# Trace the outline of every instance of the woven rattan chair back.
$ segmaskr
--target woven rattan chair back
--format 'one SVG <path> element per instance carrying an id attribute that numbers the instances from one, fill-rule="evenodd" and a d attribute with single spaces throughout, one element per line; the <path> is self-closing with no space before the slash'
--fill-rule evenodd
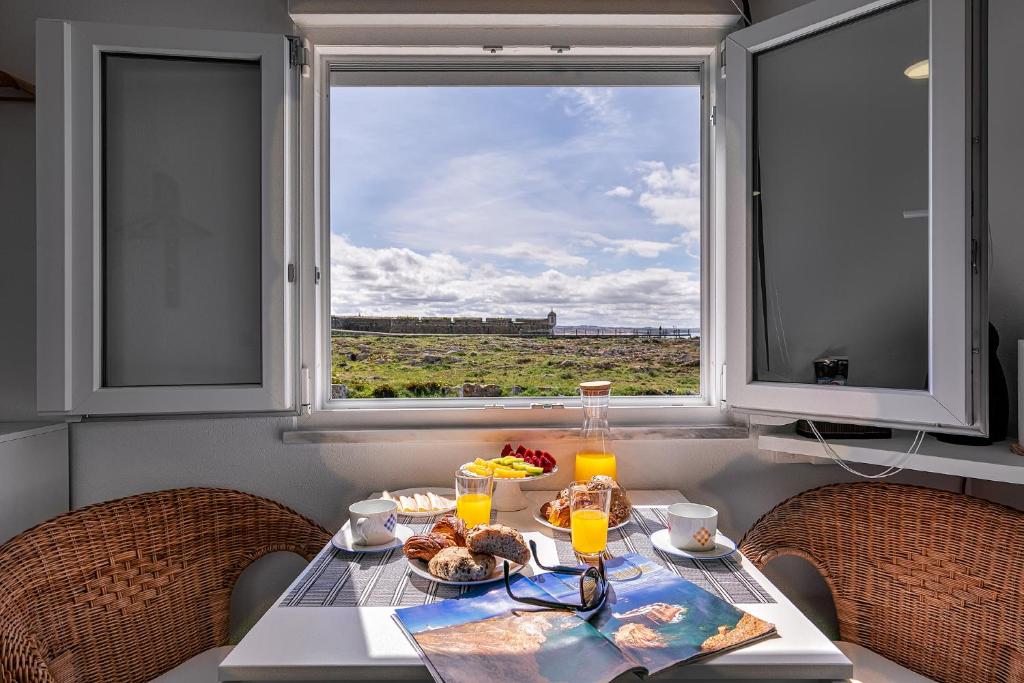
<path id="1" fill-rule="evenodd" d="M 911 486 L 868 482 L 831 485 L 805 492 L 781 503 L 756 522 L 741 542 L 741 551 L 759 568 L 778 555 L 795 555 L 806 559 L 818 569 L 832 591 L 842 640 L 854 642 L 940 683 L 1024 683 L 1024 512 L 961 494 Z"/>
<path id="2" fill-rule="evenodd" d="M 0 682 L 9 683 L 137 683 L 150 680 L 206 649 L 227 644 L 231 591 L 240 573 L 254 560 L 272 551 L 291 551 L 311 560 L 331 536 L 314 522 L 273 501 L 230 490 L 191 488 L 149 493 L 89 506 L 60 516 L 24 532 L 0 547 Z"/>

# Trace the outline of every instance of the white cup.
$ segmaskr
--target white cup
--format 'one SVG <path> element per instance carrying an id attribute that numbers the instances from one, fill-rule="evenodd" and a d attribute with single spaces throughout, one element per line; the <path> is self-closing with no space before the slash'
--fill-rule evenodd
<path id="1" fill-rule="evenodd" d="M 677 503 L 667 507 L 668 526 L 671 544 L 675 547 L 685 550 L 696 551 L 707 551 L 716 548 L 715 538 L 717 530 L 717 510 L 709 506 L 693 503 Z"/>
<path id="2" fill-rule="evenodd" d="M 395 537 L 395 531 L 397 524 L 397 502 L 390 500 L 378 499 L 360 501 L 351 505 L 349 509 L 351 533 L 354 540 L 361 545 L 381 545 L 391 542 Z"/>

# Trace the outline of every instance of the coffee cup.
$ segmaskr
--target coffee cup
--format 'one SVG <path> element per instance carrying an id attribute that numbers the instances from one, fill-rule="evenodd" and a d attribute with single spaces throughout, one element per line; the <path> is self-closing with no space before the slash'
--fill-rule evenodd
<path id="1" fill-rule="evenodd" d="M 709 506 L 693 503 L 679 503 L 668 506 L 667 510 L 668 526 L 670 542 L 674 547 L 684 550 L 695 551 L 709 551 L 716 547 L 717 520 L 718 514 L 717 510 Z"/>
<path id="2" fill-rule="evenodd" d="M 394 541 L 397 522 L 397 502 L 390 500 L 378 499 L 360 501 L 351 505 L 349 509 L 351 533 L 354 540 L 361 545 L 382 545 Z"/>

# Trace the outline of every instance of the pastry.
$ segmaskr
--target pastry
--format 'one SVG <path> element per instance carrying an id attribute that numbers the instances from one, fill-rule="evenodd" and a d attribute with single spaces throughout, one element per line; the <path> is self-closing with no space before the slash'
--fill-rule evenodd
<path id="1" fill-rule="evenodd" d="M 445 535 L 437 533 L 430 533 L 422 535 L 416 535 L 409 537 L 403 546 L 403 553 L 410 559 L 419 559 L 429 562 L 437 553 L 446 548 L 455 546 L 455 542 Z"/>
<path id="2" fill-rule="evenodd" d="M 455 515 L 445 515 L 438 520 L 433 526 L 430 533 L 435 533 L 443 535 L 451 539 L 454 545 L 463 547 L 467 545 L 465 536 L 467 531 L 465 522 L 460 518 Z"/>
<path id="3" fill-rule="evenodd" d="M 631 513 L 631 504 L 627 495 L 617 481 L 610 477 L 603 475 L 595 475 L 586 485 L 588 491 L 604 490 L 610 488 L 612 492 L 609 514 L 609 526 L 614 527 L 628 520 Z M 564 528 L 570 528 L 571 524 L 570 520 L 569 489 L 567 488 L 560 491 L 558 498 L 548 503 L 547 516 L 549 523 Z"/>
<path id="4" fill-rule="evenodd" d="M 410 496 L 396 496 L 385 490 L 380 498 L 387 500 L 391 500 L 397 503 L 399 513 L 406 513 L 440 512 L 452 509 L 455 504 L 454 500 L 436 494 L 430 491 L 423 493 L 414 493 Z"/>
<path id="5" fill-rule="evenodd" d="M 521 564 L 525 564 L 529 562 L 531 554 L 520 532 L 512 527 L 499 524 L 488 524 L 486 525 L 478 525 L 469 530 L 466 535 L 467 548 L 474 553 L 481 553 L 494 555 Z"/>
<path id="6" fill-rule="evenodd" d="M 550 524 L 563 528 L 570 528 L 571 523 L 570 514 L 570 506 L 568 500 L 560 498 L 556 498 L 548 503 L 546 509 L 546 518 Z"/>
<path id="7" fill-rule="evenodd" d="M 455 547 L 448 547 L 440 551 L 429 561 L 428 570 L 432 575 L 444 580 L 459 582 L 478 581 L 487 578 L 493 573 L 495 566 L 495 559 L 493 555 L 473 553 L 467 548 Z"/>

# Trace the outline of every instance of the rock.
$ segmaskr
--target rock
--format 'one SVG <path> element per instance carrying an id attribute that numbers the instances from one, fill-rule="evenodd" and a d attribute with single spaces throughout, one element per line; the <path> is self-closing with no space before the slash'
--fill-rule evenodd
<path id="1" fill-rule="evenodd" d="M 343 384 L 332 384 L 331 389 L 331 399 L 346 399 L 348 396 L 348 390 L 347 385 Z"/>
<path id="2" fill-rule="evenodd" d="M 515 396 L 521 394 L 525 391 L 524 387 L 517 385 L 513 385 L 511 388 L 511 395 Z"/>
<path id="3" fill-rule="evenodd" d="M 442 362 L 443 358 L 441 356 L 432 354 L 426 354 L 420 358 L 420 362 L 423 364 L 436 364 Z"/>
<path id="4" fill-rule="evenodd" d="M 354 361 L 359 361 L 364 360 L 368 358 L 369 354 L 365 352 L 350 352 L 348 355 L 349 360 Z"/>
<path id="5" fill-rule="evenodd" d="M 502 395 L 502 390 L 500 386 L 493 384 L 479 384 L 466 382 L 462 387 L 462 395 L 465 397 L 497 397 Z"/>

